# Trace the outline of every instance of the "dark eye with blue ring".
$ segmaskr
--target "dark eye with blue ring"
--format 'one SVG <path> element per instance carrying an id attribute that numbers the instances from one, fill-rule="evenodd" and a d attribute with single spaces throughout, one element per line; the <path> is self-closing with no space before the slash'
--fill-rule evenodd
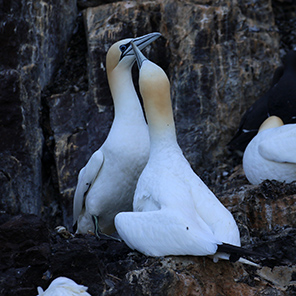
<path id="1" fill-rule="evenodd" d="M 127 49 L 127 45 L 123 44 L 125 45 L 120 45 L 119 50 L 120 48 L 121 52 L 123 52 Z"/>

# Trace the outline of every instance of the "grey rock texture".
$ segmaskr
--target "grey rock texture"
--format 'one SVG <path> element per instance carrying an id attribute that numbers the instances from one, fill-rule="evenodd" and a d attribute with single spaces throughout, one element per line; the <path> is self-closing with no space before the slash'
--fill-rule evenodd
<path id="1" fill-rule="evenodd" d="M 68 41 L 73 31 L 76 15 L 76 1 L 61 1 L 58 5 L 50 1 L 45 2 L 35 1 L 31 2 L 23 1 L 2 1 L 0 5 L 1 25 L 0 35 L 1 43 L 0 74 L 1 85 L 0 100 L 1 107 L 0 120 L 2 142 L 0 144 L 0 168 L 1 190 L 1 210 L 11 213 L 23 212 L 40 214 L 42 203 L 42 165 L 41 161 L 44 139 L 42 129 L 40 125 L 40 116 L 42 111 L 41 98 L 41 91 L 51 81 L 53 73 L 57 68 L 66 50 Z"/>
<path id="2" fill-rule="evenodd" d="M 67 209 L 71 202 L 74 192 L 78 173 L 92 153 L 99 148 L 106 136 L 112 121 L 112 102 L 106 78 L 105 65 L 105 56 L 109 47 L 117 40 L 133 36 L 139 36 L 152 31 L 159 31 L 164 36 L 152 44 L 146 54 L 166 71 L 171 81 L 173 106 L 179 143 L 195 171 L 210 184 L 213 179 L 207 175 L 213 170 L 217 176 L 217 167 L 230 162 L 229 170 L 231 171 L 232 161 L 225 146 L 232 136 L 245 109 L 267 89 L 275 68 L 280 62 L 280 36 L 276 26 L 271 2 L 258 2 L 253 6 L 244 2 L 206 2 L 202 3 L 170 1 L 127 2 L 123 1 L 84 9 L 83 14 L 87 44 L 87 51 L 80 53 L 87 56 L 84 66 L 88 75 L 80 77 L 83 81 L 88 80 L 88 87 L 81 92 L 79 80 L 73 82 L 68 90 L 62 93 L 56 90 L 44 99 L 49 102 L 50 124 L 54 141 L 53 151 L 61 200 Z M 135 84 L 137 84 L 137 74 L 134 68 Z"/>
<path id="3" fill-rule="evenodd" d="M 68 276 L 80 283 L 89 286 L 91 295 L 208 295 L 295 295 L 295 184 L 283 184 L 275 182 L 266 182 L 258 186 L 249 186 L 240 167 L 241 159 L 229 153 L 225 146 L 233 135 L 245 110 L 269 88 L 274 69 L 280 64 L 283 56 L 296 45 L 296 7 L 294 1 L 214 1 L 210 0 L 192 1 L 77 1 L 21 1 L 0 1 L 0 130 L 2 138 L 0 144 L 0 295 L 34 295 L 39 284 L 45 289 L 52 279 L 60 275 Z M 193 168 L 233 214 L 239 226 L 243 245 L 269 255 L 257 261 L 265 267 L 256 272 L 253 268 L 227 262 L 214 263 L 208 258 L 181 257 L 149 258 L 129 249 L 122 243 L 105 240 L 97 241 L 93 236 L 61 237 L 51 231 L 59 224 L 72 228 L 72 201 L 79 171 L 91 155 L 105 140 L 113 119 L 113 107 L 105 70 L 105 57 L 109 46 L 119 39 L 142 35 L 154 31 L 160 31 L 163 36 L 146 49 L 146 55 L 164 69 L 171 82 L 172 101 L 179 143 Z M 21 213 L 33 213 L 40 217 L 23 215 L 8 221 L 10 217 Z M 133 68 L 134 81 L 137 86 L 137 69 Z"/>
<path id="4" fill-rule="evenodd" d="M 261 258 L 251 259 L 260 264 L 261 268 L 256 268 L 238 263 L 223 261 L 215 263 L 210 258 L 187 256 L 148 257 L 130 249 L 123 243 L 103 237 L 99 240 L 93 235 L 79 235 L 75 237 L 66 231 L 58 233 L 48 227 L 47 222 L 33 215 L 17 216 L 0 225 L 0 292 L 2 296 L 27 295 L 36 295 L 37 287 L 47 288 L 51 281 L 59 276 L 66 276 L 89 287 L 89 293 L 94 296 L 107 295 L 215 295 L 235 296 L 239 295 L 248 296 L 263 295 L 278 296 L 295 295 L 296 289 L 295 283 L 296 261 L 295 247 L 296 243 L 295 218 L 295 197 L 296 183 L 286 184 L 267 181 L 257 186 L 244 184 L 246 179 L 240 174 L 230 176 L 226 184 L 231 184 L 219 198 L 232 212 L 238 222 L 244 246 L 266 255 Z"/>
<path id="5" fill-rule="evenodd" d="M 4 184 L 1 189 L 2 210 L 10 213 L 29 212 L 51 217 L 53 225 L 59 220 L 70 227 L 72 201 L 78 173 L 93 152 L 100 147 L 107 135 L 112 122 L 113 112 L 112 100 L 106 79 L 105 58 L 109 46 L 119 39 L 142 35 L 152 31 L 160 31 L 163 36 L 148 48 L 147 55 L 165 70 L 171 81 L 172 100 L 179 143 L 194 170 L 211 186 L 226 168 L 229 173 L 240 160 L 230 155 L 225 146 L 234 133 L 242 114 L 268 87 L 274 70 L 280 63 L 280 57 L 293 46 L 293 10 L 289 8 L 292 4 L 267 1 L 250 3 L 243 1 L 211 1 L 165 1 L 123 1 L 86 8 L 76 17 L 75 1 L 57 5 L 50 2 L 10 4 L 3 4 L 3 54 L 1 58 L 2 113 L 3 139 L 1 143 L 1 179 Z M 137 72 L 134 68 L 135 85 L 137 83 Z M 291 19 L 284 18 L 287 13 Z"/>

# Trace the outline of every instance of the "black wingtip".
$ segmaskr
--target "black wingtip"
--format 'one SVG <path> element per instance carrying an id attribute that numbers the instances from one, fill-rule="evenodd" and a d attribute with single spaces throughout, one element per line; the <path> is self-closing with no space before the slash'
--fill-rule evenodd
<path id="1" fill-rule="evenodd" d="M 72 229 L 73 227 L 73 232 L 75 233 L 77 229 L 78 225 L 77 221 L 73 224 Z"/>
<path id="2" fill-rule="evenodd" d="M 240 151 L 243 153 L 245 150 L 250 141 L 254 138 L 258 131 L 258 130 L 253 131 L 246 133 L 240 130 L 239 130 L 227 145 L 228 149 L 231 151 Z"/>
<path id="3" fill-rule="evenodd" d="M 239 260 L 240 257 L 249 256 L 255 257 L 266 258 L 267 256 L 258 252 L 247 249 L 229 244 L 225 243 L 218 245 L 218 247 L 217 252 L 221 252 L 225 253 L 230 254 L 230 258 L 228 259 L 232 262 L 235 262 Z"/>

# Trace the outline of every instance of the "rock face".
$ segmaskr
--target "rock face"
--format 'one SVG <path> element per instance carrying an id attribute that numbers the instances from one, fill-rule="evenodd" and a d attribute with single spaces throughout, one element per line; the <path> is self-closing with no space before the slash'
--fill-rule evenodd
<path id="1" fill-rule="evenodd" d="M 78 173 L 93 152 L 100 147 L 107 135 L 113 118 L 112 101 L 106 78 L 105 65 L 105 56 L 110 45 L 120 39 L 132 36 L 138 36 L 154 31 L 162 32 L 163 37 L 150 46 L 147 55 L 164 69 L 170 78 L 174 112 L 179 144 L 193 167 L 209 185 L 214 181 L 208 172 L 213 171 L 216 178 L 221 172 L 220 168 L 232 170 L 232 165 L 238 161 L 229 156 L 225 148 L 246 108 L 268 88 L 274 69 L 280 62 L 280 56 L 293 46 L 292 38 L 282 37 L 279 32 L 286 35 L 287 29 L 293 37 L 294 28 L 283 16 L 288 13 L 290 20 L 293 16 L 291 4 L 263 1 L 252 4 L 243 1 L 215 2 L 209 1 L 191 2 L 167 1 L 117 2 L 103 5 L 99 2 L 79 1 L 79 7 L 100 5 L 84 9 L 77 19 L 75 32 L 73 30 L 76 13 L 75 1 L 63 2 L 58 5 L 48 2 L 28 4 L 2 4 L 3 22 L 2 38 L 4 42 L 0 77 L 3 90 L 1 94 L 1 124 L 5 141 L 1 141 L 1 180 L 4 184 L 1 188 L 1 208 L 8 213 L 31 212 L 49 217 L 54 225 L 59 222 L 70 226 L 72 201 Z M 135 82 L 138 73 L 134 68 Z M 67 42 L 71 36 L 71 41 L 67 49 Z M 60 65 L 61 58 L 65 62 Z"/>
<path id="2" fill-rule="evenodd" d="M 279 65 L 285 53 L 295 47 L 296 33 L 296 12 L 294 1 L 177 1 L 173 0 L 145 1 L 79 0 L 77 9 L 75 0 L 61 1 L 1 1 L 0 6 L 0 36 L 1 44 L 0 67 L 0 128 L 2 137 L 0 145 L 0 267 L 0 295 L 35 295 L 38 284 L 45 289 L 52 279 L 60 275 L 68 276 L 79 283 L 87 285 L 91 295 L 170 295 L 295 295 L 295 184 L 266 182 L 258 186 L 249 186 L 238 164 L 242 160 L 228 153 L 224 146 L 232 137 L 245 110 L 269 88 L 274 69 Z M 164 69 L 171 82 L 172 101 L 179 143 L 191 165 L 233 214 L 239 226 L 243 245 L 269 254 L 257 262 L 265 266 L 259 271 L 242 265 L 225 262 L 213 263 L 210 259 L 187 257 L 148 258 L 130 250 L 122 243 L 105 240 L 98 241 L 92 236 L 63 238 L 52 232 L 54 226 L 62 224 L 71 229 L 72 219 L 72 200 L 79 172 L 91 155 L 105 140 L 113 119 L 113 104 L 106 77 L 105 58 L 109 46 L 119 39 L 146 34 L 155 31 L 161 32 L 163 36 L 147 48 L 146 55 Z M 4 224 L 10 217 L 20 213 L 33 213 L 39 216 L 19 216 Z M 133 74 L 137 86 L 137 69 L 133 68 Z"/>
<path id="3" fill-rule="evenodd" d="M 296 291 L 295 281 L 296 263 L 296 238 L 295 221 L 285 215 L 291 208 L 291 214 L 295 212 L 296 182 L 286 185 L 281 183 L 267 181 L 257 186 L 244 185 L 245 179 L 237 175 L 233 187 L 230 186 L 220 198 L 223 202 L 233 213 L 238 222 L 242 237 L 243 245 L 266 255 L 261 258 L 251 258 L 256 262 L 262 265 L 261 269 L 241 264 L 222 261 L 215 263 L 209 258 L 188 256 L 171 256 L 156 258 L 148 257 L 129 249 L 124 243 L 102 237 L 99 241 L 94 235 L 79 235 L 75 237 L 66 231 L 58 233 L 49 229 L 45 222 L 33 215 L 18 216 L 0 225 L 0 292 L 2 296 L 27 295 L 35 295 L 39 285 L 45 290 L 52 280 L 59 276 L 65 276 L 89 287 L 89 293 L 94 296 L 103 295 L 222 295 L 232 296 L 241 295 L 249 296 L 256 295 L 295 295 Z M 285 203 L 289 204 L 284 211 L 277 211 Z M 270 198 L 269 202 L 265 205 L 266 198 Z"/>
<path id="4" fill-rule="evenodd" d="M 179 143 L 192 166 L 202 177 L 207 178 L 207 172 L 228 156 L 224 147 L 231 137 L 239 121 L 242 112 L 267 89 L 275 68 L 279 63 L 280 36 L 277 31 L 271 2 L 257 3 L 254 7 L 244 2 L 193 3 L 189 2 L 163 1 L 137 3 L 130 1 L 110 4 L 87 8 L 83 12 L 87 44 L 79 54 L 87 55 L 87 72 L 69 82 L 69 88 L 61 93 L 59 87 L 52 87 L 43 99 L 47 102 L 53 141 L 52 147 L 63 211 L 68 218 L 71 214 L 70 208 L 79 170 L 83 167 L 90 156 L 103 143 L 111 124 L 113 115 L 112 102 L 106 78 L 105 65 L 105 58 L 108 48 L 117 40 L 133 36 L 139 36 L 152 31 L 159 31 L 164 36 L 152 44 L 147 55 L 164 69 L 170 78 L 172 89 L 173 106 Z M 67 58 L 64 67 L 69 67 L 67 61 L 82 61 L 78 53 Z M 80 87 L 80 82 L 88 79 L 88 87 Z M 64 77 L 57 75 L 56 84 L 60 85 Z M 74 39 L 80 39 L 82 33 L 74 35 Z M 71 50 L 78 45 L 74 40 Z M 71 76 L 73 68 L 69 71 L 67 75 Z"/>
<path id="5" fill-rule="evenodd" d="M 1 210 L 11 213 L 23 212 L 40 214 L 42 202 L 41 198 L 42 182 L 42 165 L 41 161 L 43 142 L 43 133 L 40 125 L 41 99 L 41 91 L 51 80 L 52 76 L 63 56 L 67 46 L 67 42 L 72 34 L 74 24 L 76 16 L 76 1 L 60 1 L 58 5 L 50 1 L 45 2 L 35 1 L 31 2 L 23 1 L 2 1 L 0 5 L 1 47 L 0 70 L 0 79 L 1 83 L 0 102 L 1 106 L 0 121 L 2 139 L 0 146 Z"/>

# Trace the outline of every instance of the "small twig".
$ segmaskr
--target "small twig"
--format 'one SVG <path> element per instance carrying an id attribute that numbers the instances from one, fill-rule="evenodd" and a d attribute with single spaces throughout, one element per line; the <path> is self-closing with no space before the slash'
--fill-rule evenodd
<path id="1" fill-rule="evenodd" d="M 121 281 L 123 280 L 111 274 L 107 274 L 107 276 L 111 277 L 117 280 Z"/>

